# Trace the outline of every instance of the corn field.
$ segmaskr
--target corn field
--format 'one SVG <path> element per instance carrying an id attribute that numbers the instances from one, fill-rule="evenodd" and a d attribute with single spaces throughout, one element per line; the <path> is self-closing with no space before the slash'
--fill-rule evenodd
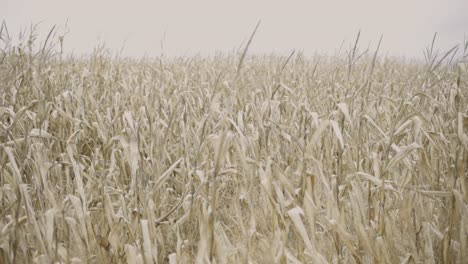
<path id="1" fill-rule="evenodd" d="M 14 46 L 2 29 L 0 68 L 0 263 L 387 263 L 468 263 L 468 69 L 452 53 L 436 53 L 434 46 L 426 49 L 426 60 L 421 62 L 382 56 L 376 51 L 365 52 L 357 46 L 334 56 L 306 56 L 299 52 L 289 55 L 246 55 L 247 47 L 244 52 L 206 56 L 131 59 L 117 56 L 102 47 L 87 57 L 70 56 L 61 52 L 62 39 L 52 34 L 41 43 L 34 34 Z M 467 52 L 466 45 L 457 50 Z"/>

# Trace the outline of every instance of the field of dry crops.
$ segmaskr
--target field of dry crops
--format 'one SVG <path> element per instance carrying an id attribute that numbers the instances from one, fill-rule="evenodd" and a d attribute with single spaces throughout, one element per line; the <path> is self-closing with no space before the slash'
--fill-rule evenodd
<path id="1" fill-rule="evenodd" d="M 356 48 L 339 56 L 241 56 L 237 54 L 202 57 L 164 58 L 134 60 L 118 58 L 101 49 L 86 58 L 65 57 L 44 45 L 34 48 L 32 41 L 15 46 L 4 44 L 0 61 L 0 263 L 331 263 L 466 263 L 468 256 L 468 71 L 449 56 L 439 55 L 428 49 L 426 62 L 420 63 L 373 56 L 372 52 L 360 56 Z"/>

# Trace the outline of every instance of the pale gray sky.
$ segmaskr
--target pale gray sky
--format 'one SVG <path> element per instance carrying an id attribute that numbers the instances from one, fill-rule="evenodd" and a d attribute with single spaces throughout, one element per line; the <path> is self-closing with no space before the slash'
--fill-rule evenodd
<path id="1" fill-rule="evenodd" d="M 65 39 L 65 49 L 77 53 L 90 52 L 97 44 L 105 42 L 108 47 L 115 51 L 119 50 L 126 40 L 124 54 L 132 56 L 157 55 L 161 53 L 160 42 L 164 35 L 164 53 L 170 55 L 194 54 L 198 52 L 211 53 L 216 50 L 231 51 L 248 38 L 258 19 L 263 20 L 251 47 L 251 52 L 277 52 L 286 53 L 294 49 L 304 50 L 307 55 L 316 51 L 332 53 L 339 48 L 343 40 L 351 42 L 360 28 L 362 33 L 361 45 L 375 47 L 380 35 L 384 35 L 382 50 L 392 55 L 401 55 L 420 57 L 424 47 L 430 44 L 434 32 L 438 32 L 437 46 L 443 50 L 460 43 L 468 33 L 468 0 L 393 0 L 383 1 L 373 0 L 339 1 L 311 0 L 307 1 L 247 0 L 226 1 L 220 0 L 179 1 L 103 0 L 0 0 L 0 19 L 5 20 L 11 33 L 18 33 L 20 28 L 25 28 L 32 22 L 36 23 L 42 21 L 41 30 L 46 32 L 54 23 L 63 28 L 68 18 L 70 32 Z"/>

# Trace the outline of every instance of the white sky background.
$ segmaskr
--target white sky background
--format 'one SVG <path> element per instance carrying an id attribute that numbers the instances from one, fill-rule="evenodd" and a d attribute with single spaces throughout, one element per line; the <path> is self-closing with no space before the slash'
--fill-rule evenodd
<path id="1" fill-rule="evenodd" d="M 144 55 L 157 56 L 161 54 L 161 41 L 164 36 L 164 55 L 175 55 L 212 54 L 216 51 L 231 51 L 247 40 L 258 20 L 263 20 L 249 50 L 250 53 L 264 53 L 277 52 L 285 54 L 294 49 L 303 51 L 307 54 L 312 54 L 317 51 L 332 53 L 339 49 L 343 40 L 347 41 L 345 47 L 349 47 L 354 39 L 358 30 L 361 29 L 361 47 L 375 48 L 381 33 L 384 37 L 381 50 L 391 55 L 415 57 L 422 57 L 422 50 L 430 44 L 434 33 L 438 31 L 437 46 L 442 50 L 447 50 L 454 45 L 461 44 L 468 33 L 468 0 L 397 0 L 381 1 L 375 0 L 339 1 L 311 0 L 307 1 L 245 0 L 156 1 L 84 0 L 0 0 L 0 20 L 5 20 L 11 33 L 18 35 L 20 28 L 26 28 L 32 23 L 42 22 L 40 28 L 43 33 L 40 39 L 44 39 L 51 26 L 55 24 L 63 31 L 65 23 L 68 19 L 69 34 L 65 37 L 65 51 L 79 54 L 90 53 L 96 45 L 105 42 L 107 47 L 116 52 L 125 44 L 124 55 L 139 57 Z"/>

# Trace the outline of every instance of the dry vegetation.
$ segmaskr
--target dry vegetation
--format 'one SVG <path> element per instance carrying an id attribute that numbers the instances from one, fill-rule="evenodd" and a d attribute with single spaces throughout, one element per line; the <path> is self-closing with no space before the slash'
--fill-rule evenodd
<path id="1" fill-rule="evenodd" d="M 206 57 L 131 60 L 112 56 L 103 48 L 86 58 L 66 57 L 60 53 L 61 36 L 54 49 L 54 34 L 40 44 L 32 33 L 16 46 L 9 43 L 6 28 L 2 27 L 2 51 L 0 55 L 0 263 L 354 263 L 466 263 L 468 256 L 468 135 L 468 72 L 451 53 L 445 56 L 428 47 L 426 63 L 416 63 L 377 56 L 372 52 L 362 54 L 356 46 L 340 56 L 307 58 L 299 53 L 291 56 L 247 56 L 237 54 Z"/>

